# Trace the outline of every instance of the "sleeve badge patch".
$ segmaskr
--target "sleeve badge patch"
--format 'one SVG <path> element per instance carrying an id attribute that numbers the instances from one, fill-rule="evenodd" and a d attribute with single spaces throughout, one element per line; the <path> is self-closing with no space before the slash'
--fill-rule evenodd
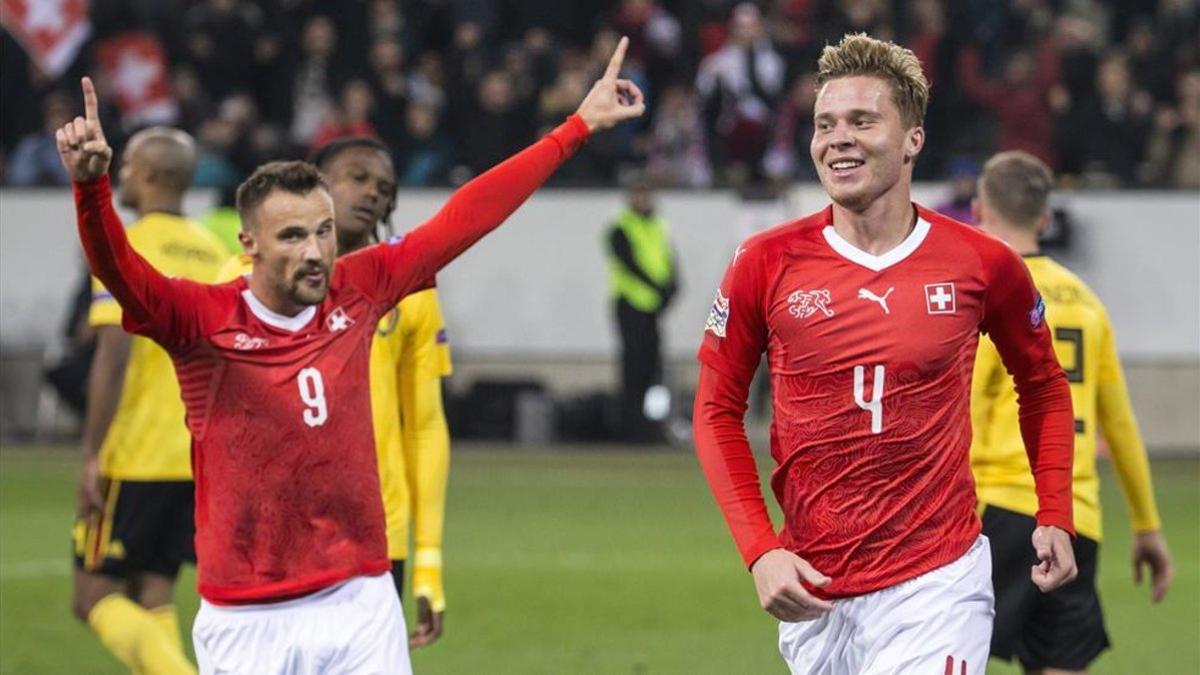
<path id="1" fill-rule="evenodd" d="M 716 336 L 722 338 L 726 337 L 726 328 L 730 313 L 729 299 L 723 295 L 718 288 L 714 302 L 711 308 L 706 322 L 705 331 L 710 332 Z"/>
<path id="2" fill-rule="evenodd" d="M 1029 318 L 1030 327 L 1035 329 L 1040 326 L 1043 320 L 1045 312 L 1045 307 L 1043 299 L 1039 293 L 1034 307 L 1030 310 L 1028 318 Z"/>

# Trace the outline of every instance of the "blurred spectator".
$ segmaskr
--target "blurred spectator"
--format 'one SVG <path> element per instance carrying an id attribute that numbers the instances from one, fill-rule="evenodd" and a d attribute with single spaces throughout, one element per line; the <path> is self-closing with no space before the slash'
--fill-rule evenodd
<path id="1" fill-rule="evenodd" d="M 343 84 L 338 104 L 331 113 L 317 128 L 309 145 L 309 154 L 337 138 L 345 136 L 357 136 L 378 137 L 375 129 L 370 120 L 374 112 L 375 102 L 371 88 L 364 80 L 354 79 Z"/>
<path id="2" fill-rule="evenodd" d="M 966 96 L 985 112 L 995 117 L 998 127 L 998 150 L 1017 149 L 1027 151 L 1052 166 L 1056 166 L 1056 158 L 1051 105 L 1051 91 L 1058 82 L 1057 56 L 1050 44 L 1044 44 L 1037 51 L 1019 50 L 1011 54 L 1005 61 L 1002 80 L 993 80 L 984 75 L 979 50 L 970 47 L 963 53 L 960 63 L 959 80 Z"/>
<path id="3" fill-rule="evenodd" d="M 208 94 L 220 100 L 234 91 L 246 89 L 249 82 L 249 72 L 246 65 L 252 61 L 255 41 L 255 32 L 262 19 L 260 9 L 253 3 L 230 0 L 205 0 L 192 6 L 184 15 L 183 26 L 186 53 L 189 61 Z"/>
<path id="4" fill-rule="evenodd" d="M 1151 123 L 1152 100 L 1148 93 L 1133 89 L 1126 57 L 1120 52 L 1112 52 L 1102 60 L 1097 75 L 1097 94 L 1091 100 L 1085 101 L 1073 111 L 1070 129 L 1079 139 L 1075 145 L 1082 149 L 1083 174 L 1106 185 L 1129 185 L 1134 183 Z"/>
<path id="5" fill-rule="evenodd" d="M 809 146 L 813 133 L 813 111 L 816 95 L 816 72 L 807 72 L 796 79 L 781 106 L 775 126 L 770 147 L 765 158 L 765 168 L 767 176 L 776 180 L 799 179 L 810 181 L 817 179 L 816 170 L 810 158 Z"/>
<path id="6" fill-rule="evenodd" d="M 1146 171 L 1147 182 L 1153 186 L 1186 189 L 1200 189 L 1200 69 L 1183 74 L 1176 85 L 1178 99 L 1176 107 L 1166 107 L 1158 111 L 1148 145 Z"/>
<path id="7" fill-rule="evenodd" d="M 701 62 L 695 86 L 704 106 L 704 116 L 711 157 L 716 165 L 739 174 L 761 175 L 761 161 L 766 148 L 775 103 L 784 86 L 785 66 L 783 59 L 774 49 L 764 30 L 760 13 L 755 5 L 744 3 L 736 7 L 730 20 L 730 38 L 727 45 Z"/>
<path id="8" fill-rule="evenodd" d="M 404 140 L 396 154 L 399 184 L 408 187 L 428 186 L 443 182 L 452 160 L 453 148 L 448 139 L 440 132 L 437 108 L 422 104 L 412 104 L 405 111 L 405 129 Z"/>
<path id="9" fill-rule="evenodd" d="M 47 95 L 43 103 L 43 129 L 25 136 L 17 144 L 7 164 L 7 179 L 10 184 L 18 186 L 37 186 L 68 185 L 70 181 L 58 155 L 54 132 L 73 118 L 74 103 L 64 91 L 56 90 Z"/>
<path id="10" fill-rule="evenodd" d="M 510 76 L 502 71 L 492 71 L 483 77 L 479 84 L 476 98 L 460 128 L 459 141 L 459 155 L 474 175 L 481 173 L 528 144 L 533 139 L 530 112 L 519 107 Z"/>
<path id="11" fill-rule="evenodd" d="M 381 138 L 392 150 L 394 155 L 403 140 L 405 110 L 408 104 L 409 90 L 408 79 L 403 69 L 404 63 L 404 53 L 401 45 L 396 39 L 384 38 L 373 43 L 370 52 L 369 66 L 370 70 L 369 79 L 374 97 L 376 114 L 373 119 L 373 125 Z"/>
<path id="12" fill-rule="evenodd" d="M 333 22 L 329 17 L 318 15 L 310 19 L 304 26 L 301 47 L 301 60 L 294 75 L 293 108 L 291 135 L 293 140 L 304 145 L 310 144 L 319 126 L 333 113 L 334 105 L 331 89 L 334 78 L 332 59 L 337 42 L 336 30 Z"/>
<path id="13" fill-rule="evenodd" d="M 682 47 L 682 31 L 679 21 L 655 0 L 621 0 L 612 17 L 611 26 L 617 34 L 630 37 L 627 59 L 643 64 L 649 80 L 666 83 L 673 76 Z"/>
<path id="14" fill-rule="evenodd" d="M 705 150 L 704 130 L 694 98 L 688 90 L 679 86 L 668 88 L 663 94 L 651 131 L 648 158 L 648 170 L 651 180 L 664 186 L 701 188 L 710 186 L 712 179 L 712 172 Z"/>
<path id="15" fill-rule="evenodd" d="M 976 195 L 977 180 L 980 174 L 981 168 L 977 161 L 968 157 L 955 157 L 949 164 L 947 172 L 951 180 L 950 184 L 951 194 L 947 200 L 936 206 L 934 210 L 960 222 L 975 225 L 975 220 L 972 210 L 971 204 Z"/>

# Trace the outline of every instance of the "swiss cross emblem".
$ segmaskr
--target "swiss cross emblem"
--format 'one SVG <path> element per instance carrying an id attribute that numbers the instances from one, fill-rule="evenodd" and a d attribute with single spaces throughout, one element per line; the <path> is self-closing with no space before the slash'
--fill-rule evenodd
<path id="1" fill-rule="evenodd" d="M 355 324 L 355 322 L 340 306 L 330 313 L 326 320 L 326 324 L 330 332 L 340 332 Z"/>
<path id="2" fill-rule="evenodd" d="M 956 310 L 956 302 L 955 287 L 953 283 L 946 282 L 942 283 L 926 284 L 924 288 L 928 314 L 934 315 L 941 314 L 954 314 Z"/>

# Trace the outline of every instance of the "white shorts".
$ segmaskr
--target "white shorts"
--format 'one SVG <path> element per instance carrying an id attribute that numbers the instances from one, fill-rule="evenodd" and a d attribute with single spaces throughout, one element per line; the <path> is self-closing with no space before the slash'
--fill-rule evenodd
<path id="1" fill-rule="evenodd" d="M 411 673 L 405 623 L 391 574 L 386 573 L 376 576 L 360 576 L 295 600 L 255 605 L 221 606 L 203 600 L 193 626 L 193 640 L 200 673 L 204 675 L 318 675 L 351 674 L 406 675 Z"/>
<path id="2" fill-rule="evenodd" d="M 902 583 L 864 595 L 834 601 L 834 609 L 822 618 L 810 621 L 780 623 L 780 651 L 793 674 L 822 675 L 878 675 L 894 673 L 940 675 L 983 675 L 986 670 L 994 613 L 990 549 L 987 538 L 981 535 L 966 554 L 953 562 Z"/>

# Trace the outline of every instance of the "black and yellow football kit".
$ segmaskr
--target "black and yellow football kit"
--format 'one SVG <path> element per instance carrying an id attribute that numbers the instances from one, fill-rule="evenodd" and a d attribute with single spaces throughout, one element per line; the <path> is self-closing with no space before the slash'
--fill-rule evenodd
<path id="1" fill-rule="evenodd" d="M 1037 498 L 1019 424 L 1015 389 L 992 342 L 981 336 L 974 371 L 971 407 L 974 437 L 970 457 L 986 534 L 992 543 L 996 614 L 991 654 L 1008 660 L 1015 656 L 1030 668 L 1083 668 L 1109 644 L 1095 587 L 1097 547 L 1102 535 L 1096 455 L 1098 430 L 1103 432 L 1137 533 L 1160 529 L 1146 453 L 1134 417 L 1107 312 L 1092 290 L 1071 272 L 1046 256 L 1029 256 L 1025 260 L 1043 300 L 1057 356 L 1069 380 L 1075 417 L 1075 453 L 1073 473 L 1074 522 L 1078 537 L 1075 546 L 1079 575 L 1075 582 L 1043 596 L 1030 581 L 1029 570 L 1035 559 L 1029 538 L 1036 526 Z"/>
<path id="2" fill-rule="evenodd" d="M 444 321 L 435 289 L 430 289 L 407 296 L 379 321 L 370 354 L 370 383 L 373 424 L 387 530 L 388 554 L 393 564 L 398 593 L 402 594 L 404 566 L 411 540 L 413 551 L 412 581 L 413 595 L 428 598 L 433 611 L 445 610 L 441 552 L 446 488 L 449 465 L 449 434 L 442 404 L 441 379 L 451 373 L 452 368 Z M 251 260 L 242 254 L 229 261 L 218 276 L 222 282 L 251 272 Z"/>
<path id="3" fill-rule="evenodd" d="M 184 407 L 174 369 L 168 353 L 148 338 L 133 336 L 118 407 L 101 446 L 99 460 L 105 503 L 102 512 L 77 521 L 73 533 L 76 564 L 85 570 L 120 577 L 149 570 L 173 578 L 183 562 L 194 561 L 193 484 L 191 478 L 191 439 L 184 420 Z M 128 227 L 127 234 L 134 249 L 163 274 L 204 282 L 213 282 L 226 256 L 220 243 L 202 227 L 183 217 L 164 213 L 150 213 Z M 93 278 L 93 298 L 88 317 L 92 326 L 121 326 L 121 307 L 98 281 Z"/>

